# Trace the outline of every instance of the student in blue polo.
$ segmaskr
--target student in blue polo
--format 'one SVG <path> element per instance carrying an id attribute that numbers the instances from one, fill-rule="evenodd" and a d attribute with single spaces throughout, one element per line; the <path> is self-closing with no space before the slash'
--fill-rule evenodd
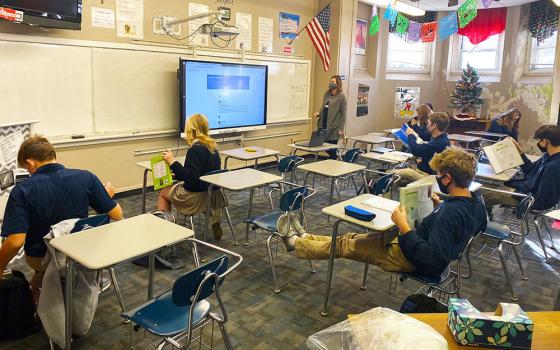
<path id="1" fill-rule="evenodd" d="M 429 115 L 426 127 L 430 137 L 429 141 L 423 142 L 416 137 L 412 128 L 408 128 L 407 131 L 409 145 L 408 152 L 419 158 L 417 169 L 407 168 L 409 169 L 400 169 L 393 171 L 401 177 L 400 185 L 404 186 L 412 182 L 416 181 L 429 175 L 434 175 L 435 171 L 430 167 L 429 163 L 435 154 L 443 152 L 450 144 L 446 131 L 450 123 L 448 115 L 443 112 L 434 112 Z"/>
<path id="2" fill-rule="evenodd" d="M 518 149 L 524 162 L 521 166 L 523 177 L 520 179 L 511 180 L 504 183 L 506 187 L 501 189 L 508 191 L 513 191 L 524 194 L 532 193 L 535 199 L 532 209 L 539 210 L 544 210 L 549 209 L 560 202 L 560 126 L 552 125 L 543 125 L 536 130 L 534 134 L 534 138 L 537 142 L 537 146 L 544 155 L 535 162 L 531 162 L 523 152 L 520 146 L 515 142 Z M 487 207 L 490 213 L 493 206 L 500 204 L 511 206 L 517 206 L 519 197 L 514 197 L 508 194 L 487 190 L 483 190 L 483 196 Z"/>
<path id="3" fill-rule="evenodd" d="M 30 178 L 14 187 L 7 202 L 1 233 L 6 238 L 0 249 L 0 279 L 9 262 L 23 245 L 27 264 L 35 271 L 31 284 L 36 301 L 46 265 L 41 264 L 47 250 L 43 238 L 49 231 L 51 226 L 61 221 L 74 218 L 84 218 L 88 216 L 89 206 L 99 213 L 107 213 L 112 220 L 122 220 L 123 214 L 120 205 L 110 198 L 114 195 L 114 189 L 109 182 L 105 187 L 94 174 L 84 170 L 68 169 L 56 162 L 56 153 L 53 146 L 46 138 L 38 136 L 31 136 L 23 142 L 18 152 L 17 161 L 19 166 L 26 169 L 31 174 Z"/>

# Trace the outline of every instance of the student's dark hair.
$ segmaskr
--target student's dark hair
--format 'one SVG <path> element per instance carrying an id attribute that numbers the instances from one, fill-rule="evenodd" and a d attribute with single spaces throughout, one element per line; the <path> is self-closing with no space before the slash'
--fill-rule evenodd
<path id="1" fill-rule="evenodd" d="M 428 102 L 426 102 L 425 105 L 427 105 L 433 112 L 434 109 L 432 103 Z"/>
<path id="2" fill-rule="evenodd" d="M 534 135 L 534 139 L 546 139 L 554 146 L 560 146 L 560 126 L 552 125 L 543 125 L 536 130 Z"/>
<path id="3" fill-rule="evenodd" d="M 429 164 L 431 168 L 442 173 L 450 174 L 456 186 L 463 188 L 468 188 L 473 180 L 476 172 L 476 161 L 474 156 L 460 148 L 455 147 L 451 147 L 438 154 L 433 157 Z"/>
<path id="4" fill-rule="evenodd" d="M 24 140 L 19 149 L 17 157 L 17 162 L 20 167 L 25 167 L 27 158 L 41 162 L 56 160 L 56 153 L 54 148 L 50 142 L 45 137 L 37 135 L 32 135 Z"/>
<path id="5" fill-rule="evenodd" d="M 446 131 L 450 124 L 450 120 L 448 115 L 446 113 L 442 112 L 434 112 L 429 115 L 429 120 L 435 125 L 439 131 L 444 132 Z"/>
<path id="6" fill-rule="evenodd" d="M 342 91 L 342 79 L 340 75 L 334 75 L 329 79 L 335 79 L 337 87 L 336 90 L 336 95 L 340 94 Z"/>

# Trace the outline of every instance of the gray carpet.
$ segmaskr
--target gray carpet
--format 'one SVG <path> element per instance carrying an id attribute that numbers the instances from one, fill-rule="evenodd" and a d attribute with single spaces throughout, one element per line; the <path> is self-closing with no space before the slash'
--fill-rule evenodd
<path id="1" fill-rule="evenodd" d="M 346 318 L 348 314 L 359 313 L 377 306 L 398 309 L 406 296 L 414 293 L 420 286 L 411 280 L 388 293 L 391 275 L 374 267 L 370 267 L 367 291 L 360 290 L 363 268 L 362 263 L 340 260 L 336 262 L 328 318 L 320 315 L 325 287 L 327 262 L 314 262 L 317 273 L 310 273 L 308 264 L 283 251 L 280 244 L 276 264 L 282 290 L 280 294 L 274 294 L 266 252 L 265 236 L 259 231 L 252 232 L 249 246 L 234 246 L 229 230 L 223 221 L 224 239 L 216 244 L 242 254 L 245 260 L 241 266 L 229 276 L 222 286 L 223 296 L 229 315 L 228 330 L 234 346 L 241 349 L 303 349 L 308 336 Z M 520 305 L 527 311 L 551 310 L 560 286 L 560 254 L 551 250 L 551 264 L 544 263 L 536 234 L 532 231 L 521 251 L 529 281 L 521 281 L 519 269 L 512 256 L 508 261 Z M 133 342 L 145 343 L 153 339 L 131 331 L 132 326 L 121 323 L 119 304 L 111 288 L 100 296 L 98 309 L 90 332 L 73 343 L 75 349 L 129 349 L 131 333 Z M 511 302 L 500 263 L 473 256 L 473 276 L 463 281 L 463 294 L 481 311 L 493 311 L 499 302 Z M 127 308 L 143 303 L 147 295 L 147 269 L 128 263 L 115 268 Z M 320 211 L 328 202 L 328 182 L 318 180 L 316 184 L 320 192 L 307 203 L 306 210 L 310 225 L 308 232 L 330 235 L 332 228 L 326 226 L 326 218 Z M 187 265 L 185 270 L 158 269 L 156 273 L 156 293 L 169 289 L 177 277 L 194 266 L 189 247 L 184 243 L 177 248 L 177 259 Z M 244 239 L 245 225 L 241 222 L 246 216 L 248 192 L 228 193 L 233 222 L 239 240 Z M 48 340 L 42 331 L 18 341 L 0 343 L 0 349 L 48 349 Z M 141 194 L 135 194 L 119 199 L 127 217 L 141 214 Z M 265 190 L 255 196 L 255 213 L 264 213 L 270 210 Z M 223 344 L 217 326 L 214 333 L 214 347 L 222 350 Z M 155 207 L 157 193 L 150 192 L 148 196 L 148 210 Z M 356 194 L 350 186 L 343 186 L 343 200 Z M 555 231 L 556 245 L 560 246 L 559 232 Z M 341 225 L 341 233 L 353 229 Z M 26 269 L 19 263 L 19 268 Z"/>

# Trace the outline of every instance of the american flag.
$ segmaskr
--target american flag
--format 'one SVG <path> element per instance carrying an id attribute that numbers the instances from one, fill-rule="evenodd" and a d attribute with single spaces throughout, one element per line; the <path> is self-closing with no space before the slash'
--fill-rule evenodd
<path id="1" fill-rule="evenodd" d="M 322 60 L 325 72 L 330 68 L 330 39 L 329 35 L 330 29 L 330 16 L 331 12 L 330 5 L 327 5 L 322 11 L 307 24 L 305 28 Z"/>

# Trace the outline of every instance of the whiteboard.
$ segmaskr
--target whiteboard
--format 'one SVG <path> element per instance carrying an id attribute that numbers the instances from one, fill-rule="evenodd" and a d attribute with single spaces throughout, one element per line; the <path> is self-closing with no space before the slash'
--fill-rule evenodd
<path id="1" fill-rule="evenodd" d="M 177 77 L 179 57 L 210 60 L 269 65 L 267 106 L 267 123 L 307 119 L 309 110 L 310 60 L 280 57 L 268 58 L 260 54 L 244 54 L 237 51 L 219 51 L 208 49 L 198 49 L 196 53 L 189 49 L 170 49 L 127 44 L 113 44 L 63 39 L 41 38 L 36 40 L 53 40 L 53 42 L 32 42 L 29 36 L 0 34 L 0 71 L 4 75 L 0 82 L 0 95 L 4 101 L 0 117 L 0 124 L 30 119 L 41 120 L 34 129 L 39 133 L 52 137 L 63 137 L 75 134 L 91 135 L 102 134 L 121 134 L 173 130 L 178 128 L 180 115 L 179 108 L 179 81 Z M 19 40 L 2 40 L 6 37 Z"/>

